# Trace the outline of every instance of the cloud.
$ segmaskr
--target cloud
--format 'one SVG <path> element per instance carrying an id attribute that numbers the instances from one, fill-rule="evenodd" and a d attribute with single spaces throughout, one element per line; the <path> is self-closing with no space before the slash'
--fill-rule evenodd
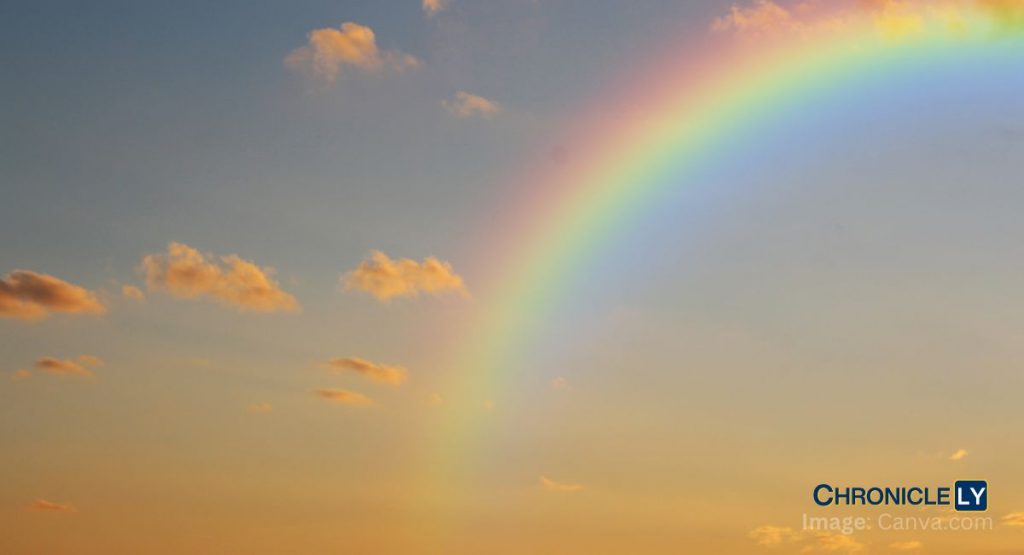
<path id="1" fill-rule="evenodd" d="M 205 255 L 193 247 L 172 241 L 166 253 L 148 255 L 143 258 L 140 267 L 150 290 L 163 290 L 177 298 L 192 299 L 208 296 L 223 304 L 245 311 L 273 312 L 278 311 L 296 311 L 301 308 L 292 295 L 282 290 L 277 282 L 271 277 L 274 272 L 273 268 L 261 267 L 236 255 L 219 256 Z"/>
<path id="2" fill-rule="evenodd" d="M 1005 515 L 1001 520 L 1002 524 L 1006 526 L 1015 527 L 1024 527 L 1024 512 L 1017 512 Z"/>
<path id="3" fill-rule="evenodd" d="M 74 314 L 103 314 L 106 308 L 93 292 L 50 275 L 24 270 L 16 270 L 0 279 L 0 317 L 16 318 L 26 320 L 37 320 L 47 318 L 51 312 L 60 312 Z"/>
<path id="4" fill-rule="evenodd" d="M 69 513 L 77 512 L 77 509 L 71 503 L 59 503 L 41 499 L 37 499 L 28 505 L 25 509 L 32 511 L 50 512 Z"/>
<path id="5" fill-rule="evenodd" d="M 293 50 L 285 59 L 285 64 L 288 68 L 308 73 L 314 77 L 329 83 L 335 82 L 345 68 L 369 74 L 382 74 L 386 72 L 401 72 L 405 70 L 418 67 L 420 63 L 415 57 L 396 50 L 381 51 L 377 46 L 375 34 L 371 28 L 352 22 L 345 22 L 338 28 L 321 28 L 309 32 L 307 45 Z"/>
<path id="6" fill-rule="evenodd" d="M 565 390 L 568 386 L 568 381 L 563 377 L 557 377 L 550 381 L 551 389 L 560 390 Z"/>
<path id="7" fill-rule="evenodd" d="M 11 373 L 10 379 L 14 381 L 19 381 L 30 378 L 32 376 L 31 372 L 25 369 L 19 369 Z"/>
<path id="8" fill-rule="evenodd" d="M 122 295 L 127 298 L 137 301 L 141 301 L 145 299 L 145 295 L 140 288 L 130 285 L 123 285 L 121 289 Z"/>
<path id="9" fill-rule="evenodd" d="M 422 0 L 422 9 L 428 16 L 432 16 L 448 8 L 448 0 Z"/>
<path id="10" fill-rule="evenodd" d="M 959 461 L 963 460 L 968 457 L 969 454 L 967 450 L 963 449 L 959 449 L 949 456 L 949 461 Z"/>
<path id="11" fill-rule="evenodd" d="M 758 35 L 792 27 L 797 24 L 790 12 L 779 5 L 769 0 L 758 0 L 748 7 L 733 5 L 727 15 L 715 19 L 712 24 L 712 30 L 716 32 L 730 32 L 741 35 Z"/>
<path id="12" fill-rule="evenodd" d="M 898 542 L 890 544 L 889 548 L 896 551 L 912 551 L 919 550 L 923 548 L 923 543 L 919 541 L 907 541 L 903 542 Z"/>
<path id="13" fill-rule="evenodd" d="M 461 277 L 454 272 L 450 264 L 429 256 L 421 263 L 407 258 L 392 260 L 384 252 L 372 251 L 368 260 L 364 260 L 355 270 L 343 276 L 341 281 L 346 290 L 355 290 L 369 293 L 384 303 L 395 297 L 416 297 L 422 292 L 438 295 L 445 293 L 456 293 L 467 297 L 468 292 Z"/>
<path id="14" fill-rule="evenodd" d="M 585 489 L 583 485 L 575 484 L 561 483 L 550 479 L 541 475 L 540 480 L 541 485 L 546 489 L 550 491 L 567 492 L 578 492 Z"/>
<path id="15" fill-rule="evenodd" d="M 86 377 L 92 377 L 93 373 L 82 365 L 75 361 L 66 359 L 62 360 L 51 357 L 43 357 L 34 362 L 34 367 L 39 370 L 56 375 L 76 375 Z"/>
<path id="16" fill-rule="evenodd" d="M 860 552 L 864 549 L 865 545 L 857 541 L 852 536 L 837 534 L 821 534 L 816 537 L 816 545 L 821 551 L 834 552 L 838 551 L 850 553 Z M 814 547 L 809 546 L 803 551 L 809 552 L 814 550 Z"/>
<path id="17" fill-rule="evenodd" d="M 356 357 L 349 358 L 332 358 L 323 365 L 337 372 L 353 372 L 381 383 L 398 386 L 405 382 L 407 377 L 407 371 L 403 367 L 380 364 Z"/>
<path id="18" fill-rule="evenodd" d="M 769 547 L 773 547 L 784 543 L 796 541 L 800 540 L 800 535 L 790 528 L 771 526 L 766 526 L 757 527 L 749 533 L 749 537 L 755 541 L 758 545 Z"/>
<path id="19" fill-rule="evenodd" d="M 502 109 L 501 104 L 483 97 L 464 91 L 458 91 L 453 101 L 444 100 L 441 105 L 453 115 L 459 118 L 465 119 L 473 117 L 479 117 L 487 119 L 492 118 L 501 113 Z"/>
<path id="20" fill-rule="evenodd" d="M 327 400 L 343 404 L 357 406 L 367 406 L 373 404 L 373 401 L 364 395 L 359 393 L 341 389 L 321 389 L 314 392 L 317 396 Z"/>
<path id="21" fill-rule="evenodd" d="M 810 0 L 790 3 L 785 6 L 771 0 L 756 0 L 744 5 L 733 5 L 727 14 L 713 20 L 711 26 L 712 32 L 729 34 L 746 39 L 759 39 L 767 36 L 784 38 L 813 36 L 850 30 L 874 29 L 878 36 L 887 40 L 899 40 L 928 33 L 959 37 L 972 32 L 993 33 L 1024 30 L 1024 3 L 1020 0 L 949 0 L 942 2 L 932 2 L 921 0 L 862 0 L 842 2 L 826 2 L 822 0 Z"/>
<path id="22" fill-rule="evenodd" d="M 98 367 L 102 367 L 106 364 L 102 359 L 93 355 L 84 354 L 79 356 L 78 359 L 79 362 L 87 366 Z"/>
<path id="23" fill-rule="evenodd" d="M 444 406 L 446 403 L 444 397 L 437 393 L 432 393 L 430 396 L 428 401 L 430 405 L 435 407 Z"/>
<path id="24" fill-rule="evenodd" d="M 248 410 L 252 413 L 256 413 L 260 414 L 272 412 L 273 407 L 270 403 L 266 402 L 257 402 L 249 406 Z"/>

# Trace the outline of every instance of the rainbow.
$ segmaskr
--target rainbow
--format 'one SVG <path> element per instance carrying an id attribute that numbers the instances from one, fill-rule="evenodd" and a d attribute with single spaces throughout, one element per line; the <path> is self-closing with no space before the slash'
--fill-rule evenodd
<path id="1" fill-rule="evenodd" d="M 887 81 L 937 69 L 954 75 L 963 68 L 1024 72 L 1024 42 L 1015 31 L 1024 27 L 1024 1 L 943 2 L 943 5 L 880 1 L 874 9 L 851 7 L 798 16 L 788 12 L 758 13 L 775 4 L 761 3 L 747 11 L 736 9 L 701 40 L 664 49 L 665 55 L 625 81 L 629 86 L 596 103 L 567 133 L 586 154 L 552 170 L 550 165 L 518 177 L 516 189 L 525 191 L 504 210 L 511 215 L 499 227 L 504 235 L 488 237 L 483 249 L 505 262 L 492 268 L 483 286 L 474 289 L 477 312 L 458 341 L 448 397 L 479 406 L 517 374 L 515 360 L 535 339 L 537 324 L 550 309 L 546 308 L 580 277 L 578 269 L 599 254 L 612 237 L 649 210 L 653 199 L 666 187 L 686 187 L 700 169 L 727 162 L 729 143 L 757 130 L 785 125 L 786 114 L 805 104 L 857 87 L 884 85 Z M 483 442 L 477 421 L 487 420 L 463 411 L 448 410 L 430 439 L 436 470 L 449 478 L 472 472 L 471 443 Z M 617 107 L 630 105 L 644 108 L 624 117 Z M 680 51 L 697 55 L 681 58 Z"/>

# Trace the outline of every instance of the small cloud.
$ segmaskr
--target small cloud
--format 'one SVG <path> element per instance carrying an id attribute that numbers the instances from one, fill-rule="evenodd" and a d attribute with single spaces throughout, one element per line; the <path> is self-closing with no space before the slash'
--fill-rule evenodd
<path id="1" fill-rule="evenodd" d="M 968 457 L 969 453 L 966 449 L 959 449 L 949 456 L 949 461 L 959 461 L 963 460 Z"/>
<path id="2" fill-rule="evenodd" d="M 259 266 L 236 255 L 219 256 L 207 255 L 187 245 L 171 242 L 166 253 L 148 255 L 143 258 L 140 269 L 150 290 L 162 290 L 177 298 L 192 299 L 208 296 L 223 304 L 245 311 L 273 312 L 278 311 L 298 311 L 300 307 L 292 295 L 282 290 L 277 282 L 271 277 L 274 272 L 272 268 Z"/>
<path id="3" fill-rule="evenodd" d="M 838 552 L 854 553 L 862 551 L 865 546 L 849 535 L 833 534 L 821 534 L 816 537 L 816 547 L 823 551 L 830 552 Z M 814 550 L 815 546 L 809 546 L 802 551 L 809 552 Z"/>
<path id="4" fill-rule="evenodd" d="M 540 480 L 541 485 L 546 489 L 550 491 L 567 492 L 578 492 L 584 490 L 584 486 L 577 484 L 571 484 L 558 482 L 541 475 Z"/>
<path id="5" fill-rule="evenodd" d="M 759 545 L 767 547 L 773 547 L 781 544 L 800 540 L 801 536 L 791 528 L 766 525 L 756 528 L 747 535 Z"/>
<path id="6" fill-rule="evenodd" d="M 52 311 L 72 314 L 103 314 L 107 309 L 93 292 L 50 275 L 24 270 L 15 270 L 0 279 L 0 316 L 25 320 L 38 320 L 47 318 Z"/>
<path id="7" fill-rule="evenodd" d="M 332 358 L 323 365 L 337 372 L 354 372 L 377 382 L 397 386 L 405 382 L 407 377 L 407 371 L 403 367 L 380 364 L 356 357 L 349 358 Z"/>
<path id="8" fill-rule="evenodd" d="M 85 354 L 78 357 L 78 361 L 82 364 L 87 366 L 96 367 L 102 367 L 106 364 L 102 359 L 93 355 L 89 355 Z"/>
<path id="9" fill-rule="evenodd" d="M 25 369 L 19 369 L 11 373 L 10 378 L 13 381 L 19 381 L 27 379 L 32 376 L 31 372 Z"/>
<path id="10" fill-rule="evenodd" d="M 399 72 L 420 66 L 420 62 L 414 57 L 397 50 L 382 51 L 378 48 L 374 31 L 369 27 L 352 22 L 345 22 L 338 28 L 321 28 L 309 32 L 307 45 L 293 50 L 285 59 L 285 65 L 291 69 L 305 72 L 320 80 L 331 83 L 336 81 L 344 68 L 370 74 L 381 74 L 387 72 Z"/>
<path id="11" fill-rule="evenodd" d="M 123 285 L 121 289 L 122 295 L 127 298 L 136 301 L 142 301 L 145 299 L 145 295 L 142 290 L 137 287 L 130 285 Z"/>
<path id="12" fill-rule="evenodd" d="M 442 11 L 448 8 L 448 0 L 422 0 L 422 10 L 429 16 L 433 16 Z"/>
<path id="13" fill-rule="evenodd" d="M 453 115 L 459 118 L 465 119 L 473 117 L 479 117 L 487 119 L 492 118 L 501 113 L 502 109 L 501 105 L 496 102 L 480 96 L 464 91 L 458 91 L 453 101 L 442 101 L 442 106 Z"/>
<path id="14" fill-rule="evenodd" d="M 372 251 L 368 260 L 364 260 L 355 270 L 343 276 L 341 280 L 345 289 L 366 292 L 384 302 L 396 297 L 416 297 L 422 292 L 437 295 L 445 293 L 455 293 L 465 296 L 469 295 L 462 278 L 454 272 L 450 264 L 429 256 L 421 262 L 406 258 L 393 260 L 382 252 Z"/>
<path id="15" fill-rule="evenodd" d="M 1006 526 L 1015 527 L 1024 527 L 1024 512 L 1017 512 L 1005 515 L 1001 520 L 1002 524 Z"/>
<path id="16" fill-rule="evenodd" d="M 48 512 L 67 513 L 73 513 L 78 511 L 71 503 L 61 503 L 53 502 L 42 499 L 37 499 L 28 505 L 25 509 L 32 511 Z"/>
<path id="17" fill-rule="evenodd" d="M 92 377 L 93 373 L 78 363 L 72 360 L 62 360 L 50 357 L 44 357 L 39 359 L 34 363 L 34 367 L 39 370 L 56 375 L 76 375 L 86 377 Z"/>
<path id="18" fill-rule="evenodd" d="M 919 550 L 923 548 L 923 543 L 919 541 L 907 541 L 903 542 L 898 542 L 890 544 L 889 548 L 896 551 L 914 551 Z"/>
<path id="19" fill-rule="evenodd" d="M 563 377 L 557 377 L 550 381 L 551 389 L 558 390 L 565 390 L 568 386 L 568 381 Z"/>
<path id="20" fill-rule="evenodd" d="M 257 402 L 249 406 L 248 409 L 250 413 L 265 414 L 273 411 L 273 407 L 270 403 L 266 402 Z"/>
<path id="21" fill-rule="evenodd" d="M 364 395 L 359 393 L 341 389 L 321 389 L 313 392 L 318 396 L 324 399 L 342 404 L 357 406 L 367 406 L 373 404 L 372 400 Z"/>
<path id="22" fill-rule="evenodd" d="M 712 24 L 712 30 L 716 32 L 730 32 L 740 35 L 762 35 L 793 27 L 797 24 L 790 12 L 781 6 L 769 0 L 758 0 L 748 7 L 733 5 L 727 15 L 715 19 Z"/>
<path id="23" fill-rule="evenodd" d="M 213 366 L 213 362 L 211 360 L 203 358 L 190 358 L 187 362 L 190 366 L 198 368 L 209 368 Z"/>

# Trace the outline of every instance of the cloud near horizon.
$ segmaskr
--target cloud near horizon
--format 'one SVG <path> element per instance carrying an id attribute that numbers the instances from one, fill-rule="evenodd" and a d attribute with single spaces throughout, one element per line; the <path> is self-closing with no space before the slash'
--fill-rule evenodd
<path id="1" fill-rule="evenodd" d="M 889 545 L 889 548 L 896 551 L 914 551 L 919 550 L 923 548 L 923 543 L 919 541 L 914 540 L 912 541 L 897 542 Z"/>
<path id="2" fill-rule="evenodd" d="M 462 119 L 466 119 L 474 117 L 489 119 L 494 117 L 501 113 L 502 107 L 498 102 L 464 91 L 458 91 L 452 101 L 442 101 L 442 105 L 449 113 L 458 118 Z"/>
<path id="3" fill-rule="evenodd" d="M 356 406 L 368 406 L 374 404 L 371 399 L 360 393 L 342 389 L 320 389 L 313 392 L 319 397 L 330 401 L 342 404 Z"/>
<path id="4" fill-rule="evenodd" d="M 51 313 L 58 312 L 72 314 L 102 314 L 106 312 L 106 307 L 93 292 L 50 275 L 18 269 L 0 278 L 0 316 L 25 320 L 39 320 L 47 318 Z"/>
<path id="5" fill-rule="evenodd" d="M 25 508 L 30 511 L 66 513 L 73 513 L 78 511 L 72 503 L 62 503 L 54 502 L 43 499 L 36 499 Z"/>
<path id="6" fill-rule="evenodd" d="M 968 457 L 969 453 L 966 449 L 959 449 L 949 456 L 949 461 L 961 461 Z"/>
<path id="7" fill-rule="evenodd" d="M 301 308 L 294 297 L 281 289 L 279 285 L 272 277 L 274 269 L 257 265 L 234 254 L 223 256 L 206 255 L 194 248 L 181 243 L 170 242 L 166 253 L 146 255 L 139 266 L 149 289 L 164 291 L 177 298 L 186 299 L 195 299 L 206 296 L 242 311 L 272 312 L 281 311 L 297 311 Z"/>
<path id="8" fill-rule="evenodd" d="M 548 478 L 541 475 L 540 480 L 541 485 L 546 489 L 550 491 L 565 492 L 578 492 L 585 489 L 584 485 L 576 484 L 562 483 Z"/>
<path id="9" fill-rule="evenodd" d="M 285 59 L 285 67 L 307 73 L 316 78 L 329 83 L 335 82 L 346 68 L 368 74 L 396 73 L 417 67 L 421 64 L 415 57 L 397 50 L 380 50 L 376 42 L 376 35 L 370 27 L 352 22 L 344 22 L 337 28 L 323 28 L 310 31 L 307 36 L 307 45 L 293 50 Z"/>
<path id="10" fill-rule="evenodd" d="M 1013 527 L 1024 527 L 1024 512 L 1009 513 L 1000 519 L 1003 525 Z"/>
<path id="11" fill-rule="evenodd" d="M 407 371 L 404 367 L 381 364 L 356 357 L 348 357 L 346 358 L 333 358 L 322 364 L 336 373 L 353 372 L 380 383 L 396 386 L 403 384 L 407 378 Z"/>
<path id="12" fill-rule="evenodd" d="M 81 355 L 78 362 L 68 359 L 59 359 L 52 357 L 42 357 L 35 361 L 34 366 L 37 369 L 55 375 L 76 375 L 86 377 L 92 377 L 94 373 L 85 367 L 87 366 L 100 367 L 104 365 L 103 361 L 97 357 L 89 355 Z"/>
<path id="13" fill-rule="evenodd" d="M 361 263 L 354 271 L 342 276 L 341 281 L 345 290 L 353 290 L 369 293 L 380 301 L 386 302 L 395 297 L 417 297 L 422 291 L 436 296 L 445 293 L 454 293 L 466 297 L 468 293 L 462 278 L 454 272 L 450 264 L 433 257 L 428 257 L 421 262 L 406 258 L 393 260 L 381 251 L 372 251 L 369 258 Z"/>

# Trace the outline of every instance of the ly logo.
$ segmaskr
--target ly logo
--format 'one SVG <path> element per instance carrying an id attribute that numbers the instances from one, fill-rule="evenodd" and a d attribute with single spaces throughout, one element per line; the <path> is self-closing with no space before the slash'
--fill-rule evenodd
<path id="1" fill-rule="evenodd" d="M 956 511 L 967 512 L 979 512 L 987 510 L 988 502 L 988 490 L 986 481 L 957 481 L 954 486 L 955 500 L 955 507 Z"/>

